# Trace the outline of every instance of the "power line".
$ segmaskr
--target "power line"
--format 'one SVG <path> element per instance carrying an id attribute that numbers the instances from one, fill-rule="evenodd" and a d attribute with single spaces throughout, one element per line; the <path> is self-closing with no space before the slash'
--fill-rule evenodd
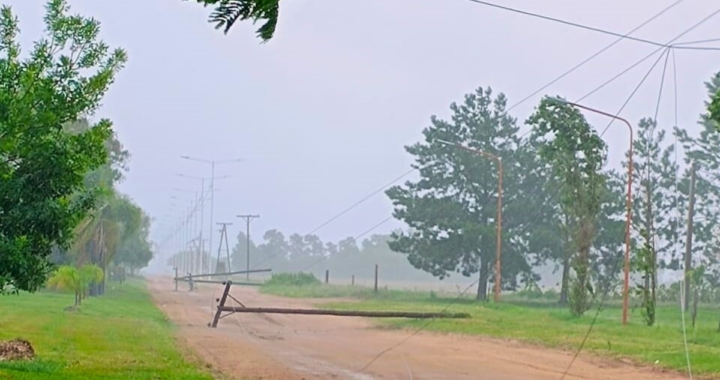
<path id="1" fill-rule="evenodd" d="M 342 211 L 322 223 L 306 234 L 304 236 L 310 235 L 316 232 L 331 223 L 376 195 L 384 191 L 399 181 L 417 170 L 416 168 L 413 168 L 405 172 L 391 181 L 385 184 L 380 188 L 372 192 Z M 267 257 L 257 265 L 262 265 L 277 256 L 277 253 Z M 380 224 L 383 224 L 392 218 L 389 218 Z M 374 229 L 380 226 L 379 225 L 373 228 Z"/>
<path id="2" fill-rule="evenodd" d="M 720 38 L 711 38 L 713 39 L 709 39 L 690 41 L 674 43 L 672 47 L 678 47 L 678 45 L 685 45 L 698 44 L 714 42 L 720 42 Z"/>
<path id="3" fill-rule="evenodd" d="M 613 42 L 589 57 L 582 61 L 547 84 L 538 89 L 515 104 L 508 108 L 508 112 L 531 98 L 548 87 L 559 81 L 575 71 L 606 51 L 608 50 L 624 39 L 629 37 L 633 33 L 642 28 L 685 0 L 678 0 L 650 18 L 635 28 L 625 34 Z"/>
<path id="4" fill-rule="evenodd" d="M 389 182 L 385 184 L 380 188 L 372 192 L 366 196 L 344 210 L 332 217 L 315 228 L 306 234 L 307 235 L 313 234 L 327 225 L 331 223 L 356 207 L 378 194 L 384 191 L 388 188 L 418 169 L 414 168 L 406 172 Z"/>
<path id="5" fill-rule="evenodd" d="M 604 292 L 600 305 L 580 346 L 562 377 L 564 379 L 582 349 L 596 322 L 610 288 L 610 284 L 608 283 Z M 433 320 L 428 321 L 404 339 L 396 344 L 382 351 L 370 360 L 366 365 L 362 367 L 360 372 L 366 369 L 384 354 L 401 345 L 414 336 L 426 328 Z M 694 25 L 674 39 L 669 42 L 671 42 L 681 37 L 697 27 L 718 13 L 720 13 L 720 9 L 713 13 Z M 641 85 L 657 65 L 657 61 L 650 69 L 627 99 L 623 108 L 634 96 Z M 542 214 L 543 208 L 559 194 L 561 187 L 560 185 L 551 198 L 542 205 L 535 217 L 536 218 Z M 467 290 L 476 284 L 479 280 L 472 283 L 459 297 L 457 297 L 442 311 L 445 311 L 461 297 L 462 297 Z M 617 256 L 611 276 L 614 277 L 618 267 L 620 255 Z M 670 50 L 670 47 L 666 47 L 666 52 Z M 468 0 L 471 1 L 480 1 L 478 0 Z M 529 223 L 526 228 L 530 225 Z"/>
<path id="6" fill-rule="evenodd" d="M 663 57 L 668 53 L 670 49 L 668 48 L 661 54 L 634 89 L 620 108 L 615 115 L 617 117 L 621 113 L 637 92 L 649 76 L 654 70 L 657 65 Z M 602 137 L 607 131 L 611 125 L 615 122 L 616 118 L 611 118 L 610 122 L 608 124 L 599 136 Z"/>
<path id="7" fill-rule="evenodd" d="M 646 74 L 638 85 L 633 91 L 619 111 L 616 113 L 615 117 L 619 116 L 623 109 L 629 102 L 640 87 L 654 69 L 661 58 L 666 54 L 667 54 L 665 63 L 662 74 L 661 82 L 657 99 L 655 110 L 654 123 L 656 120 L 662 97 L 664 81 L 669 56 L 673 49 L 668 47 Z M 573 357 L 560 379 L 560 380 L 564 380 L 583 348 L 597 321 L 597 319 L 603 307 L 609 293 L 610 286 L 610 282 L 608 282 L 597 310 L 585 335 Z M 623 255 L 617 255 L 613 268 L 610 274 L 611 278 L 614 278 L 619 267 L 620 260 Z M 602 134 L 606 133 L 605 132 L 612 122 L 611 122 Z M 689 356 L 688 358 L 688 369 L 689 367 Z M 615 118 L 612 119 L 614 122 Z"/>
<path id="8" fill-rule="evenodd" d="M 372 358 L 369 362 L 359 369 L 360 373 L 368 368 L 376 361 L 385 354 L 400 346 L 429 326 L 435 319 L 428 319 L 425 323 L 402 340 L 395 344 L 381 351 Z M 542 214 L 545 206 L 555 199 L 558 194 L 561 187 L 558 187 L 557 189 L 549 199 L 545 201 L 538 211 L 529 221 L 521 232 L 522 233 L 526 232 L 529 226 L 533 225 Z M 457 297 L 453 298 L 451 302 L 440 311 L 444 313 L 459 300 L 464 297 L 468 290 L 478 284 L 480 280 L 477 279 L 464 289 Z"/>
<path id="9" fill-rule="evenodd" d="M 577 102 L 581 101 L 593 94 L 608 84 L 626 73 L 631 70 L 635 67 L 651 57 L 660 51 L 664 48 L 676 49 L 671 44 L 697 28 L 715 16 L 720 12 L 720 8 L 702 19 L 678 35 L 672 39 L 668 41 L 665 47 L 661 47 L 655 50 L 638 61 L 614 77 L 599 86 L 595 89 L 578 100 Z"/>
<path id="10" fill-rule="evenodd" d="M 592 31 L 625 39 L 661 47 L 669 47 L 672 45 L 664 44 L 650 40 L 630 36 L 591 26 L 552 17 L 515 8 L 505 6 L 480 0 L 466 0 L 474 3 L 491 7 L 536 18 L 538 18 L 574 27 Z M 720 50 L 720 48 L 708 47 L 686 47 L 683 49 L 694 50 Z"/>

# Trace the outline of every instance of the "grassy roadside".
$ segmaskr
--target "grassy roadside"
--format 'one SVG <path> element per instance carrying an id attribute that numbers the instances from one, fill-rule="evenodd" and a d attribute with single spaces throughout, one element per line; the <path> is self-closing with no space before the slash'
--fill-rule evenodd
<path id="1" fill-rule="evenodd" d="M 448 310 L 455 312 L 469 312 L 473 319 L 465 320 L 435 320 L 424 328 L 429 331 L 507 338 L 561 349 L 576 349 L 581 343 L 597 310 L 592 310 L 580 318 L 572 317 L 567 309 L 536 301 L 529 305 L 520 303 L 519 298 L 505 297 L 509 302 L 499 304 L 481 303 L 466 299 L 458 300 Z M 657 311 L 658 320 L 654 327 L 644 326 L 639 310 L 632 310 L 630 325 L 624 326 L 620 325 L 621 309 L 615 306 L 609 306 L 600 313 L 596 323 L 585 345 L 585 350 L 609 357 L 621 357 L 648 364 L 656 364 L 665 368 L 683 371 L 686 365 L 680 310 L 678 306 L 660 306 Z M 271 283 L 261 288 L 263 292 L 280 296 L 310 298 L 349 297 L 356 298 L 358 302 L 342 302 L 324 303 L 319 307 L 326 308 L 361 310 L 395 310 L 440 311 L 454 301 L 450 298 L 435 296 L 428 292 L 388 291 L 384 290 L 375 296 L 370 288 L 311 284 L 307 285 L 285 286 Z M 693 372 L 720 378 L 720 335 L 718 328 L 720 309 L 707 307 L 700 309 L 695 329 L 690 326 L 689 313 L 686 317 L 688 342 Z M 380 327 L 415 329 L 427 323 L 421 320 L 378 320 Z"/>
<path id="2" fill-rule="evenodd" d="M 38 358 L 27 363 L 0 363 L 0 379 L 20 380 L 31 379 L 57 380 L 126 379 L 132 380 L 165 379 L 210 380 L 212 376 L 186 361 L 176 345 L 172 326 L 154 305 L 142 282 L 133 282 L 120 285 L 110 285 L 106 295 L 85 300 L 79 312 L 66 312 L 62 310 L 73 303 L 73 295 L 46 292 L 0 297 L 0 339 L 4 340 L 19 337 L 26 339 L 33 344 Z"/>

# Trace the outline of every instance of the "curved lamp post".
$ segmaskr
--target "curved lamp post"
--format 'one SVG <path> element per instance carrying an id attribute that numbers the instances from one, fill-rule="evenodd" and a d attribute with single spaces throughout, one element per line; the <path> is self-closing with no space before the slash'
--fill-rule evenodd
<path id="1" fill-rule="evenodd" d="M 632 189 L 633 167 L 633 129 L 631 124 L 625 119 L 607 112 L 602 111 L 576 103 L 571 102 L 558 98 L 552 98 L 553 100 L 608 117 L 621 121 L 627 125 L 630 136 L 630 144 L 628 156 L 628 171 L 626 209 L 625 244 L 624 280 L 623 291 L 623 301 L 622 324 L 626 325 L 628 321 L 629 295 L 630 250 L 631 243 L 630 240 L 630 234 L 632 214 Z"/>

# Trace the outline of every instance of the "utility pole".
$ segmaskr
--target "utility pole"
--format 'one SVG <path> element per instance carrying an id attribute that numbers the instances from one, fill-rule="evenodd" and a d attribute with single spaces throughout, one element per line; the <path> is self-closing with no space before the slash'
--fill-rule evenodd
<path id="1" fill-rule="evenodd" d="M 693 161 L 691 165 L 690 172 L 691 177 L 690 181 L 689 197 L 686 242 L 686 248 L 684 260 L 684 309 L 689 308 L 690 276 L 690 272 L 692 269 L 692 253 L 693 231 L 694 206 L 695 202 L 696 172 L 696 163 Z"/>
<path id="2" fill-rule="evenodd" d="M 246 274 L 246 279 L 250 280 L 249 279 L 250 263 L 250 224 L 252 219 L 261 217 L 257 215 L 245 214 L 247 215 L 238 215 L 237 218 L 242 218 L 246 220 L 246 268 L 248 272 Z"/>
<path id="3" fill-rule="evenodd" d="M 220 161 L 203 159 L 186 156 L 181 156 L 182 160 L 183 159 L 205 163 L 211 165 L 210 190 L 211 191 L 210 200 L 210 226 L 209 247 L 209 251 L 212 252 L 213 246 L 213 232 L 214 210 L 214 194 L 215 190 L 214 186 L 215 176 L 215 165 L 225 163 L 241 162 L 243 159 L 236 159 Z"/>
<path id="4" fill-rule="evenodd" d="M 231 266 L 231 261 L 230 257 L 229 246 L 227 238 L 227 226 L 233 223 L 227 223 L 221 222 L 217 224 L 222 226 L 221 230 L 220 243 L 218 247 L 218 251 L 216 267 L 216 273 L 220 273 L 219 270 L 220 256 L 222 248 L 224 238 L 226 249 L 227 267 L 225 271 L 226 273 L 232 271 Z M 226 275 L 226 281 L 228 278 Z"/>

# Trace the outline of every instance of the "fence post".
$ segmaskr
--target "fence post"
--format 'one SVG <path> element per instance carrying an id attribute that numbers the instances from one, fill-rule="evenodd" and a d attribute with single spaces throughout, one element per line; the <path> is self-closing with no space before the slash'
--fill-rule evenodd
<path id="1" fill-rule="evenodd" d="M 351 280 L 351 286 L 354 286 L 355 281 L 355 277 L 356 276 L 352 275 Z"/>
<path id="2" fill-rule="evenodd" d="M 325 283 L 328 284 L 329 282 L 329 270 L 326 270 L 325 273 Z"/>
<path id="3" fill-rule="evenodd" d="M 374 292 L 377 293 L 378 291 L 378 264 L 376 264 L 375 267 L 374 285 Z"/>
<path id="4" fill-rule="evenodd" d="M 175 292 L 179 291 L 178 290 L 178 267 L 176 266 L 174 267 L 175 273 L 175 280 L 174 278 L 175 286 Z"/>

